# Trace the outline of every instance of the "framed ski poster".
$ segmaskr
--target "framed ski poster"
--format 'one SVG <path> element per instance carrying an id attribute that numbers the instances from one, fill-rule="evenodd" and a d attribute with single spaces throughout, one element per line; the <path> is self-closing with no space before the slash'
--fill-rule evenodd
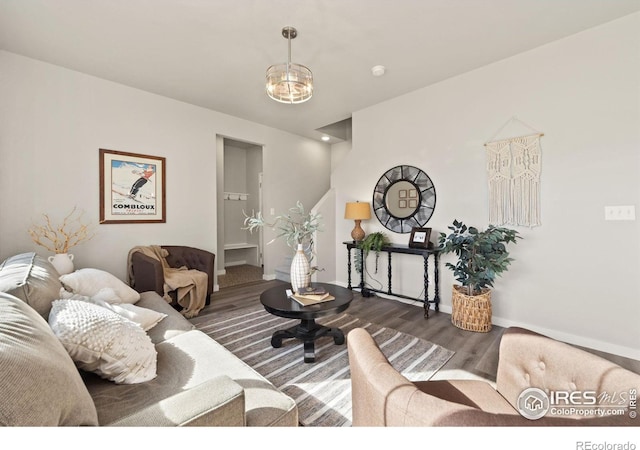
<path id="1" fill-rule="evenodd" d="M 165 158 L 110 150 L 100 149 L 99 156 L 100 224 L 116 223 L 166 223 Z"/>

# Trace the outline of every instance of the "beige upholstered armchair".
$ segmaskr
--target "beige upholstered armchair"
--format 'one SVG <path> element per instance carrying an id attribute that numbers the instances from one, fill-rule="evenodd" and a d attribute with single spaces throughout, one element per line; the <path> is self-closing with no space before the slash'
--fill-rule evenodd
<path id="1" fill-rule="evenodd" d="M 496 390 L 489 383 L 478 380 L 447 380 L 411 382 L 392 367 L 366 330 L 359 328 L 348 333 L 347 339 L 352 388 L 352 426 L 572 426 L 640 426 L 640 418 L 634 418 L 627 408 L 631 397 L 640 390 L 640 376 L 609 361 L 566 344 L 521 328 L 508 328 L 501 339 L 496 385 Z M 592 416 L 550 414 L 550 409 L 545 416 L 536 420 L 529 419 L 518 413 L 518 399 L 523 390 L 534 386 L 546 392 L 578 392 L 576 400 L 582 399 L 588 409 L 595 411 Z M 624 409 L 624 415 L 608 415 L 606 411 L 612 408 Z M 598 396 L 598 405 L 589 408 L 595 392 Z M 564 406 L 562 400 L 558 406 Z"/>

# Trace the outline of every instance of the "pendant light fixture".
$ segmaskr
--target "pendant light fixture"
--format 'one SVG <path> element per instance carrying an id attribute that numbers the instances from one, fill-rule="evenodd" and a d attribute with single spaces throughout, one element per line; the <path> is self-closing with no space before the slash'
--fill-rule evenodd
<path id="1" fill-rule="evenodd" d="M 269 97 L 279 102 L 293 104 L 305 102 L 311 98 L 313 93 L 313 76 L 311 70 L 305 66 L 291 62 L 291 40 L 297 37 L 297 30 L 292 27 L 286 27 L 282 29 L 282 35 L 288 40 L 288 58 L 287 63 L 276 64 L 269 67 L 266 73 L 266 92 Z"/>

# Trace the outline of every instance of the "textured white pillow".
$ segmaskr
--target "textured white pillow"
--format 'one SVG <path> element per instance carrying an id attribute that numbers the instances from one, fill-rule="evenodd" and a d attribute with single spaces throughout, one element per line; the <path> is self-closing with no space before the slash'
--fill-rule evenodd
<path id="1" fill-rule="evenodd" d="M 120 384 L 134 384 L 148 381 L 156 377 L 157 361 L 157 353 L 151 340 L 140 326 L 108 309 L 86 301 L 70 300 L 54 300 L 49 317 L 49 323 L 52 329 L 78 367 Z"/>
<path id="2" fill-rule="evenodd" d="M 88 302 L 108 309 L 136 323 L 143 328 L 144 331 L 148 331 L 156 325 L 168 315 L 149 309 L 126 303 L 109 303 L 109 300 L 102 300 L 100 293 L 92 297 L 71 293 L 62 288 L 60 289 L 60 298 L 78 300 Z M 100 292 L 108 290 L 104 289 Z"/>
<path id="3" fill-rule="evenodd" d="M 126 303 L 135 304 L 140 298 L 140 294 L 115 276 L 103 270 L 91 268 L 83 268 L 69 274 L 60 276 L 59 280 L 67 291 L 74 293 L 91 297 L 100 296 L 102 300 L 108 301 L 110 303 Z M 117 300 L 111 296 L 115 295 Z"/>

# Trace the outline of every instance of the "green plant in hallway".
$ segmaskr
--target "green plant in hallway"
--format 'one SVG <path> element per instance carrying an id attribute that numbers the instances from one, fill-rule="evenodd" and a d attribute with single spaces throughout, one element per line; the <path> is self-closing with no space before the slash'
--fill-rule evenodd
<path id="1" fill-rule="evenodd" d="M 361 252 L 356 252 L 355 258 L 356 268 L 357 272 L 361 272 L 364 266 L 364 262 L 371 251 L 375 251 L 375 274 L 378 270 L 379 253 L 383 246 L 388 244 L 389 240 L 385 233 L 381 232 L 375 232 L 368 235 L 361 241 L 357 242 L 357 248 L 363 251 Z"/>

